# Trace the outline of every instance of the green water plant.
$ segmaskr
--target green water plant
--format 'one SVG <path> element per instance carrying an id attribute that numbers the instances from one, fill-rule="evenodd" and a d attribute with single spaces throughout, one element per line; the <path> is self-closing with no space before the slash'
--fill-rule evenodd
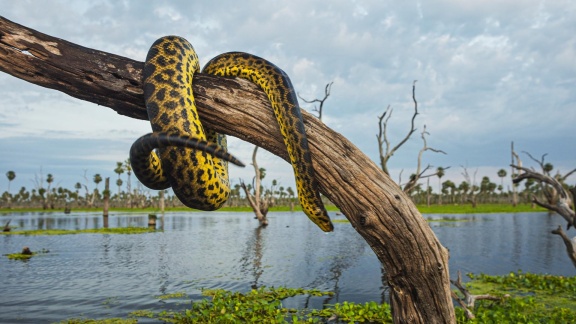
<path id="1" fill-rule="evenodd" d="M 177 292 L 173 293 L 170 293 L 156 296 L 154 297 L 160 300 L 165 300 L 179 298 L 183 298 L 187 297 L 187 294 L 184 292 Z"/>
<path id="2" fill-rule="evenodd" d="M 137 318 L 170 323 L 358 323 L 392 323 L 391 306 L 372 301 L 365 303 L 344 302 L 324 305 L 322 309 L 294 308 L 284 307 L 283 303 L 287 298 L 302 295 L 321 297 L 330 297 L 334 293 L 312 289 L 273 287 L 262 287 L 245 293 L 235 292 L 219 289 L 201 291 L 207 298 L 192 302 L 189 308 L 181 311 L 163 311 L 158 313 L 151 310 L 140 310 L 130 313 L 128 317 L 134 321 L 118 319 L 121 323 L 135 323 Z M 524 273 L 520 271 L 501 276 L 479 275 L 468 274 L 470 281 L 465 284 L 472 294 L 489 294 L 500 297 L 495 300 L 477 300 L 473 312 L 475 318 L 469 320 L 463 308 L 456 307 L 456 323 L 576 323 L 576 277 L 555 276 Z M 101 320 L 81 320 L 75 319 L 64 323 L 117 323 L 113 321 Z M 162 299 L 181 298 L 186 297 L 186 293 L 178 292 L 161 295 Z"/>
<path id="3" fill-rule="evenodd" d="M 117 318 L 99 319 L 90 319 L 80 318 L 76 318 L 74 319 L 70 319 L 63 321 L 60 322 L 60 324 L 134 324 L 138 323 L 137 319 L 132 318 L 128 319 Z"/>
<path id="4" fill-rule="evenodd" d="M 382 323 L 391 321 L 391 314 L 389 306 L 371 302 L 364 304 L 359 304 L 348 302 L 333 304 L 322 310 L 286 308 L 281 304 L 285 299 L 299 295 L 304 295 L 320 297 L 325 296 L 332 296 L 333 292 L 322 291 L 314 289 L 292 288 L 279 287 L 273 288 L 262 287 L 245 293 L 227 291 L 222 289 L 208 290 L 203 290 L 203 295 L 211 298 L 193 302 L 190 308 L 182 312 L 170 312 L 166 311 L 155 315 L 149 311 L 138 311 L 130 314 L 134 317 L 153 317 L 159 320 L 172 323 L 289 323 L 316 323 L 323 322 L 329 319 L 337 319 L 346 322 L 373 322 Z"/>
<path id="5" fill-rule="evenodd" d="M 0 232 L 0 235 L 26 235 L 30 236 L 39 235 L 59 235 L 82 234 L 138 234 L 154 232 L 157 230 L 146 227 L 126 227 L 124 228 L 103 228 L 95 229 L 73 230 L 56 229 L 38 230 L 24 230 L 20 231 Z"/>
<path id="6" fill-rule="evenodd" d="M 457 319 L 458 323 L 576 323 L 576 277 L 571 277 L 524 273 L 520 271 L 501 276 L 494 276 L 483 274 L 478 275 L 468 274 L 472 280 L 466 285 L 473 294 L 489 294 L 502 297 L 497 301 L 478 300 L 473 311 L 475 319 L 467 319 L 465 312 L 462 308 L 456 308 Z"/>
<path id="7" fill-rule="evenodd" d="M 15 260 L 28 260 L 34 256 L 41 254 L 45 254 L 49 252 L 49 250 L 45 249 L 35 252 L 31 251 L 28 247 L 24 247 L 22 251 L 18 253 L 6 254 L 5 255 L 8 259 Z"/>

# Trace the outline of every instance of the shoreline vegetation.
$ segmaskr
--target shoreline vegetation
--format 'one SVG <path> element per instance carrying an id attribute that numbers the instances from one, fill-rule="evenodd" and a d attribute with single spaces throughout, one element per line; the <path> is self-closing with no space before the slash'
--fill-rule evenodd
<path id="1" fill-rule="evenodd" d="M 530 204 L 518 204 L 516 207 L 509 204 L 478 204 L 475 208 L 468 204 L 445 204 L 443 205 L 417 205 L 418 210 L 423 214 L 464 214 L 487 213 L 507 213 L 530 212 L 546 212 L 547 210 L 541 207 Z M 14 207 L 12 208 L 0 208 L 0 216 L 8 214 L 33 212 L 54 213 L 62 213 L 62 209 L 24 208 Z M 114 207 L 109 209 L 110 212 L 119 213 L 162 213 L 159 209 L 154 207 L 140 208 L 120 208 Z M 224 207 L 214 212 L 253 212 L 250 206 L 239 206 L 237 207 Z M 185 207 L 173 207 L 165 209 L 165 212 L 202 212 L 204 211 L 192 209 Z M 101 212 L 102 208 L 74 208 L 70 211 L 74 213 L 81 212 Z M 284 212 L 291 211 L 290 206 L 271 206 L 268 212 Z M 333 205 L 326 205 L 328 212 L 339 212 L 339 209 Z M 297 212 L 302 211 L 301 206 L 294 206 L 293 211 Z"/>
<path id="2" fill-rule="evenodd" d="M 390 304 L 377 302 L 355 303 L 346 301 L 326 305 L 321 309 L 312 309 L 305 307 L 300 309 L 283 307 L 283 299 L 306 294 L 309 298 L 331 296 L 334 292 L 312 289 L 277 287 L 261 287 L 247 292 L 236 292 L 219 289 L 213 290 L 203 290 L 204 299 L 192 302 L 191 308 L 181 311 L 167 310 L 160 312 L 145 309 L 132 311 L 124 318 L 93 319 L 83 318 L 68 319 L 59 323 L 77 324 L 82 323 L 137 323 L 139 319 L 151 319 L 169 323 L 230 323 L 243 322 L 284 323 L 322 323 L 335 320 L 339 323 L 356 323 L 360 322 L 381 323 L 392 323 Z M 465 285 L 474 295 L 489 294 L 493 296 L 493 300 L 477 300 L 473 309 L 474 319 L 469 319 L 464 309 L 456 306 L 456 315 L 457 323 L 568 323 L 576 321 L 576 305 L 573 301 L 576 290 L 576 277 L 568 277 L 526 273 L 520 271 L 498 276 L 468 274 L 471 280 Z M 174 299 L 179 302 L 187 299 L 185 291 L 154 297 L 163 300 Z"/>

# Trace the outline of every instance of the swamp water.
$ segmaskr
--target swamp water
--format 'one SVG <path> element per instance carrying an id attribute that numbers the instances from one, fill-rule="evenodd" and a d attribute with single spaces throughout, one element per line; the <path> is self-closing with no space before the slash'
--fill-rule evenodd
<path id="1" fill-rule="evenodd" d="M 158 218 L 158 232 L 137 235 L 87 234 L 43 236 L 0 235 L 0 313 L 0 322 L 47 323 L 73 318 L 126 317 L 131 311 L 147 309 L 155 311 L 187 309 L 191 300 L 202 300 L 201 289 L 222 289 L 245 292 L 254 287 L 268 286 L 298 288 L 314 288 L 336 292 L 333 297 L 316 297 L 300 296 L 287 299 L 282 305 L 297 308 L 308 307 L 321 308 L 324 303 L 382 301 L 386 295 L 379 262 L 370 248 L 349 223 L 335 223 L 335 232 L 324 234 L 301 213 L 277 212 L 269 214 L 270 226 L 259 230 L 252 213 L 230 212 L 174 212 Z M 575 271 L 567 256 L 561 239 L 549 232 L 564 223 L 561 218 L 544 213 L 424 215 L 428 220 L 445 219 L 429 223 L 444 246 L 450 249 L 450 271 L 454 279 L 457 271 L 498 275 L 520 270 L 527 272 L 573 276 Z M 17 230 L 48 229 L 85 229 L 103 227 L 103 219 L 100 213 L 16 213 L 0 217 L 0 223 L 4 224 L 9 218 Z M 147 227 L 147 214 L 131 214 L 111 213 L 109 227 Z M 33 251 L 50 250 L 27 261 L 9 260 L 4 254 L 20 252 L 25 245 Z M 158 296 L 179 293 L 180 297 L 164 300 Z M 345 219 L 332 213 L 332 219 Z"/>

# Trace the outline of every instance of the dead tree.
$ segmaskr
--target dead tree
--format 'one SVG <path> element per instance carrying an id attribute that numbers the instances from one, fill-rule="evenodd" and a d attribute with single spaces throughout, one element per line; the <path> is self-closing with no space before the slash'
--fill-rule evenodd
<path id="1" fill-rule="evenodd" d="M 563 230 L 561 226 L 557 226 L 559 227 L 555 230 L 552 230 L 551 233 L 555 235 L 559 235 L 565 244 L 567 253 L 573 264 L 576 268 L 576 242 L 575 238 L 571 239 L 569 238 Z"/>
<path id="2" fill-rule="evenodd" d="M 459 296 L 456 292 L 452 291 L 452 295 L 453 299 L 457 301 L 464 310 L 467 318 L 470 319 L 476 318 L 472 311 L 475 306 L 475 302 L 478 300 L 493 300 L 497 301 L 502 299 L 499 297 L 488 294 L 478 295 L 471 294 L 468 289 L 463 286 L 461 280 L 461 273 L 459 270 L 457 273 L 457 281 L 451 281 L 454 286 L 456 286 L 462 295 L 463 296 Z M 504 295 L 504 297 L 509 297 L 509 295 Z"/>
<path id="3" fill-rule="evenodd" d="M 556 204 L 559 198 L 559 192 L 557 191 L 555 186 L 549 185 L 545 182 L 540 181 L 539 184 L 543 194 L 546 199 L 548 204 L 552 205 Z M 546 163 L 545 160 L 547 153 L 541 156 L 540 160 L 538 160 L 532 156 L 529 152 L 522 151 L 527 155 L 540 166 L 541 170 L 541 174 L 549 177 L 553 177 L 550 173 L 553 169 L 552 163 Z M 561 175 L 559 170 L 554 177 L 558 182 L 558 183 L 563 184 L 567 178 L 575 172 L 576 172 L 576 169 L 571 170 L 564 175 Z"/>
<path id="4" fill-rule="evenodd" d="M 260 226 L 264 227 L 268 225 L 267 215 L 269 208 L 270 202 L 268 198 L 262 196 L 261 189 L 261 171 L 257 163 L 256 158 L 258 147 L 259 146 L 255 146 L 252 157 L 252 164 L 254 168 L 255 172 L 254 185 L 254 193 L 251 193 L 243 181 L 240 181 L 240 184 L 246 195 L 246 197 L 254 213 L 256 218 L 259 222 Z"/>
<path id="5" fill-rule="evenodd" d="M 3 232 L 10 232 L 11 230 L 11 228 L 9 224 L 10 224 L 11 220 L 10 218 L 5 224 L 3 228 Z"/>
<path id="6" fill-rule="evenodd" d="M 565 219 L 567 223 L 567 231 L 572 226 L 576 226 L 576 214 L 574 209 L 573 202 L 576 197 L 571 197 L 572 193 L 567 190 L 557 179 L 546 174 L 540 173 L 528 168 L 515 165 L 510 165 L 521 172 L 513 179 L 513 183 L 519 183 L 526 179 L 532 179 L 543 185 L 550 185 L 558 194 L 558 198 L 556 204 L 552 204 L 539 200 L 534 194 L 532 198 L 532 202 L 551 211 L 555 212 Z M 560 236 L 563 240 L 566 246 L 568 255 L 575 267 L 576 267 L 576 257 L 575 246 L 576 242 L 569 239 L 560 226 L 557 230 L 552 231 L 552 233 Z"/>
<path id="7" fill-rule="evenodd" d="M 522 161 L 521 161 L 519 156 L 514 150 L 514 143 L 512 140 L 511 145 L 511 165 L 516 165 L 521 167 L 522 165 Z M 513 183 L 512 190 L 513 194 L 512 195 L 512 204 L 515 208 L 516 207 L 518 203 L 518 195 L 516 186 Z M 511 167 L 511 173 L 510 173 L 512 180 L 513 180 L 515 176 L 516 176 L 514 167 Z M 515 161 L 516 158 L 516 163 Z"/>
<path id="8" fill-rule="evenodd" d="M 477 190 L 476 179 L 476 177 L 478 170 L 477 168 L 474 173 L 472 179 L 470 176 L 468 172 L 466 167 L 462 166 L 463 170 L 462 174 L 465 179 L 465 181 L 469 184 L 470 188 L 470 194 L 466 201 L 471 203 L 473 208 L 476 208 L 477 204 L 477 194 L 473 193 Z"/>
<path id="9" fill-rule="evenodd" d="M 334 82 L 331 82 L 326 85 L 325 90 L 325 95 L 323 99 L 318 99 L 310 100 L 310 101 L 303 98 L 298 93 L 298 97 L 307 103 L 319 103 L 319 107 L 313 106 L 315 107 L 311 110 L 318 113 L 318 120 L 322 120 L 323 107 L 324 103 L 328 98 L 330 95 L 331 87 L 333 83 Z"/>
<path id="10" fill-rule="evenodd" d="M 426 130 L 426 126 L 425 124 L 421 133 L 421 137 L 423 142 L 423 146 L 420 150 L 418 155 L 416 172 L 410 176 L 409 181 L 404 185 L 403 190 L 405 193 L 410 194 L 417 184 L 420 179 L 428 178 L 433 177 L 438 175 L 438 169 L 435 173 L 424 174 L 432 167 L 429 163 L 422 171 L 422 156 L 424 152 L 429 150 L 438 153 L 446 154 L 444 151 L 428 147 L 425 135 L 430 135 Z M 451 167 L 445 167 L 441 170 L 445 170 Z M 402 183 L 401 179 L 399 179 L 399 183 Z"/>
<path id="11" fill-rule="evenodd" d="M 393 110 L 389 104 L 384 113 L 378 118 L 379 133 L 376 135 L 378 143 L 381 169 L 388 175 L 390 175 L 387 164 L 390 159 L 399 148 L 404 145 L 416 130 L 415 125 L 415 120 L 418 113 L 418 104 L 415 95 L 415 87 L 416 81 L 413 81 L 412 96 L 414 104 L 414 113 L 411 119 L 411 126 L 409 131 L 407 134 L 399 143 L 392 147 L 387 135 L 387 126 Z M 424 144 L 418 155 L 418 164 L 416 172 L 410 176 L 410 179 L 404 187 L 404 192 L 409 194 L 415 187 L 420 179 L 437 175 L 436 173 L 425 175 L 425 173 L 431 166 L 429 165 L 421 172 L 421 159 L 424 152 L 429 150 L 438 153 L 446 154 L 445 152 L 427 146 L 425 135 L 429 135 L 424 126 L 424 130 L 421 134 Z M 399 184 L 401 183 L 401 178 Z"/>
<path id="12" fill-rule="evenodd" d="M 385 268 L 395 323 L 455 323 L 455 315 L 451 297 L 448 264 L 448 251 L 442 246 L 426 221 L 406 194 L 363 153 L 342 135 L 333 131 L 309 113 L 302 111 L 313 163 L 320 190 L 329 200 L 336 204 L 358 232 L 367 242 Z M 35 84 L 61 91 L 71 96 L 113 109 L 120 114 L 134 118 L 147 119 L 142 87 L 142 75 L 143 63 L 116 55 L 86 48 L 30 29 L 0 17 L 0 71 Z M 206 126 L 218 132 L 234 136 L 259 146 L 288 161 L 288 154 L 267 97 L 256 85 L 246 80 L 199 74 L 195 76 L 193 88 L 200 117 Z"/>

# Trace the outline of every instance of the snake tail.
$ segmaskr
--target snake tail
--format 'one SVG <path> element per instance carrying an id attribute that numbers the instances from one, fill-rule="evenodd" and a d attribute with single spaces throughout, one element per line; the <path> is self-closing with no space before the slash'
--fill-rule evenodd
<path id="1" fill-rule="evenodd" d="M 245 166 L 242 162 L 217 144 L 189 136 L 177 134 L 170 134 L 159 132 L 161 133 L 150 133 L 142 136 L 133 143 L 130 150 L 130 159 L 135 174 L 140 181 L 149 188 L 159 190 L 166 189 L 170 186 L 160 166 L 161 164 L 159 157 L 154 151 L 156 149 L 170 147 L 182 147 L 202 151 L 241 167 Z"/>
<path id="2" fill-rule="evenodd" d="M 281 69 L 269 61 L 251 54 L 239 52 L 229 52 L 217 56 L 207 63 L 201 72 L 220 76 L 239 77 L 250 81 L 258 85 L 267 95 L 272 107 L 287 149 L 290 161 L 294 171 L 298 195 L 303 210 L 310 220 L 324 231 L 329 232 L 333 230 L 333 226 L 321 199 L 318 183 L 315 177 L 313 165 L 300 109 L 295 91 L 287 74 Z"/>

